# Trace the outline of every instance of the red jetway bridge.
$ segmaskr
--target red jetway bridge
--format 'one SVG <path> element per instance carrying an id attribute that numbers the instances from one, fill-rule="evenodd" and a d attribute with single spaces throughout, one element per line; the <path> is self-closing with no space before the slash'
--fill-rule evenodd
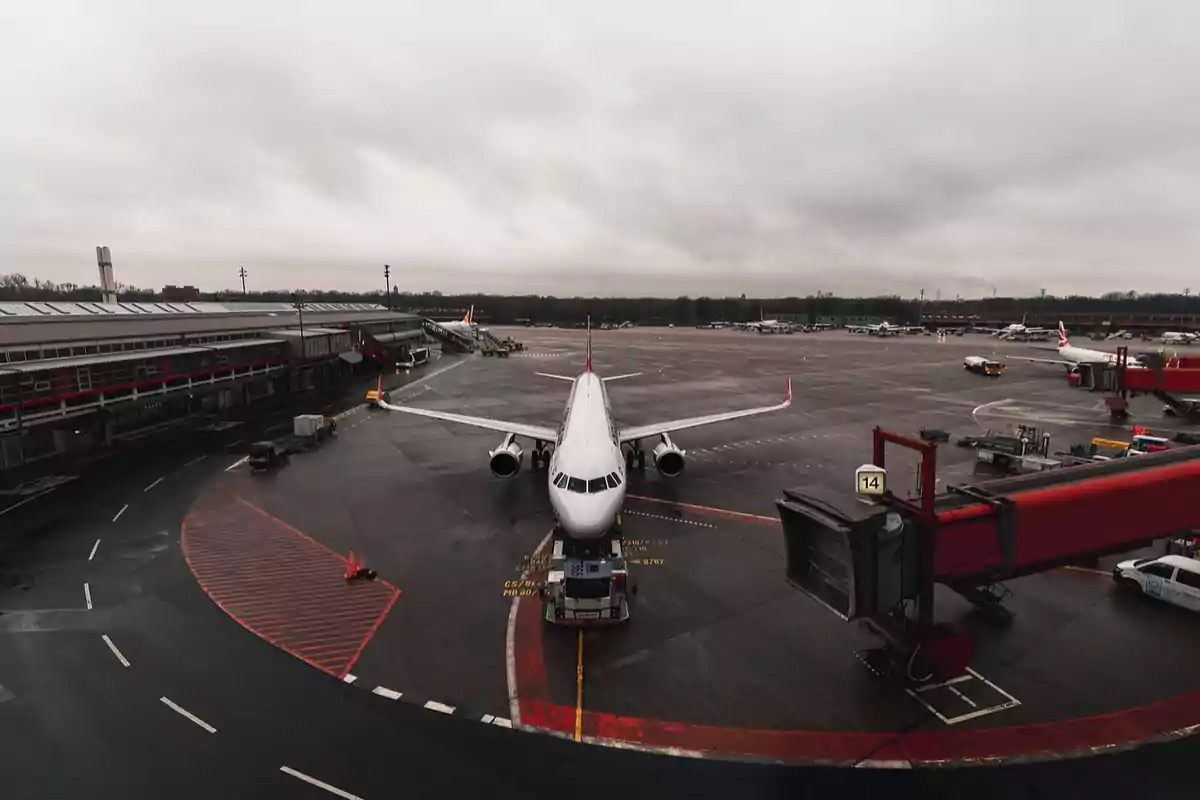
<path id="1" fill-rule="evenodd" d="M 1200 445 L 1140 456 L 952 487 L 946 494 L 925 493 L 915 502 L 886 493 L 867 506 L 857 498 L 787 490 L 777 502 L 785 538 L 788 580 L 846 620 L 862 620 L 885 640 L 883 647 L 860 654 L 872 669 L 889 671 L 915 681 L 959 675 L 970 662 L 974 643 L 967 637 L 933 620 L 934 585 L 940 584 L 967 598 L 995 623 L 1011 623 L 1002 582 L 1103 555 L 1122 552 L 1200 527 Z M 885 468 L 885 444 L 890 443 L 920 452 L 922 487 L 935 487 L 937 445 L 875 428 L 874 465 Z"/>

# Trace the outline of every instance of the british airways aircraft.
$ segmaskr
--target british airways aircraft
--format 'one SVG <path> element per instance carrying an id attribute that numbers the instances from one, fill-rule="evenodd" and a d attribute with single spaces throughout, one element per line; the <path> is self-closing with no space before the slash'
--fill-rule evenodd
<path id="1" fill-rule="evenodd" d="M 1007 356 L 1008 359 L 1040 363 L 1061 364 L 1072 370 L 1082 364 L 1094 365 L 1099 364 L 1116 364 L 1119 356 L 1115 353 L 1082 348 L 1070 344 L 1064 325 L 1060 320 L 1058 328 L 1059 343 L 1055 349 L 1061 358 L 1055 359 L 1050 359 L 1020 356 Z M 1144 365 L 1130 357 L 1127 366 L 1132 369 L 1143 369 Z"/>
<path id="2" fill-rule="evenodd" d="M 392 404 L 380 388 L 378 404 L 382 408 L 501 432 L 506 435 L 500 446 L 489 452 L 491 471 L 498 477 L 512 477 L 518 472 L 523 452 L 516 437 L 532 440 L 535 446 L 531 459 L 534 468 L 547 465 L 549 497 L 560 527 L 570 537 L 584 541 L 605 536 L 612 528 L 624 503 L 627 468 L 645 468 L 645 452 L 641 447 L 641 439 L 659 436 L 660 440 L 651 453 L 657 470 L 666 477 L 677 477 L 684 469 L 686 451 L 676 447 L 669 434 L 678 431 L 788 409 L 792 399 L 791 381 L 789 376 L 786 399 L 778 404 L 619 429 L 613 420 L 606 382 L 641 375 L 633 373 L 602 378 L 593 371 L 589 319 L 585 370 L 575 378 L 538 372 L 540 376 L 572 382 L 562 420 L 557 428 Z"/>

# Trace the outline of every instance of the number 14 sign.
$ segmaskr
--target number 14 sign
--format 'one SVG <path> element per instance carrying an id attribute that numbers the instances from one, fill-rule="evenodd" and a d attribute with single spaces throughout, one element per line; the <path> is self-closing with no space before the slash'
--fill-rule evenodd
<path id="1" fill-rule="evenodd" d="M 871 464 L 866 464 L 856 469 L 856 493 L 864 495 L 883 495 L 886 491 L 886 482 L 887 474 L 885 469 Z"/>

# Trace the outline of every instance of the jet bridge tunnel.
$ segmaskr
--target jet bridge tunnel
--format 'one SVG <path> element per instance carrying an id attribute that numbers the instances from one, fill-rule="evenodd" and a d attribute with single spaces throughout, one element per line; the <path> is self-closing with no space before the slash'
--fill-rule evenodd
<path id="1" fill-rule="evenodd" d="M 971 644 L 933 620 L 933 585 L 942 584 L 974 603 L 992 621 L 1011 622 L 1000 582 L 1102 555 L 1126 551 L 1200 526 L 1200 446 L 954 487 L 944 494 L 926 495 L 915 503 L 886 494 L 877 504 L 865 505 L 853 497 L 787 490 L 777 502 L 783 528 L 789 581 L 847 620 L 860 619 L 885 638 L 890 659 L 908 660 L 906 672 L 912 678 L 911 658 L 918 647 L 940 641 L 945 659 L 959 664 L 933 664 L 923 672 L 944 674 L 969 662 Z M 875 464 L 882 467 L 885 441 L 918 450 L 922 454 L 923 486 L 935 486 L 936 445 L 876 429 Z"/>

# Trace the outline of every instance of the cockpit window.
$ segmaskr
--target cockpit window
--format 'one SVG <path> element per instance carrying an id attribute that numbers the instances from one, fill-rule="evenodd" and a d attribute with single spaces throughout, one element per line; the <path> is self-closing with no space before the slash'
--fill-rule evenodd
<path id="1" fill-rule="evenodd" d="M 574 477 L 568 477 L 566 488 L 570 491 L 578 493 L 585 493 L 587 484 L 581 479 Z"/>
<path id="2" fill-rule="evenodd" d="M 605 477 L 609 488 L 615 488 L 620 485 L 620 480 L 616 473 L 611 473 Z"/>
<path id="3" fill-rule="evenodd" d="M 566 488 L 568 480 L 568 476 L 563 473 L 559 473 L 554 480 L 554 485 L 559 488 Z"/>
<path id="4" fill-rule="evenodd" d="M 592 479 L 588 481 L 588 489 L 589 493 L 597 493 L 605 491 L 607 487 L 605 477 L 601 477 Z"/>

